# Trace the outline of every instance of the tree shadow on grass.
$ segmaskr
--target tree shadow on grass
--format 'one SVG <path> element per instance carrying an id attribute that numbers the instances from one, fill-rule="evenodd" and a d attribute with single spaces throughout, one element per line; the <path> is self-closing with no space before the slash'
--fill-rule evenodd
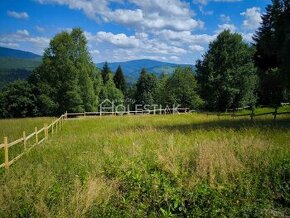
<path id="1" fill-rule="evenodd" d="M 169 125 L 154 126 L 158 129 L 169 131 L 176 131 L 185 133 L 189 133 L 193 131 L 200 130 L 206 130 L 210 131 L 220 129 L 230 129 L 236 131 L 242 130 L 245 129 L 256 129 L 265 130 L 267 129 L 280 131 L 283 130 L 285 131 L 290 129 L 290 117 L 286 117 L 288 118 L 282 118 L 275 121 L 271 119 L 267 118 L 260 118 L 256 120 L 252 121 L 248 119 L 231 119 L 233 120 L 219 118 L 221 119 L 219 120 L 208 121 L 204 121 L 188 124 L 177 124 L 173 125 L 167 124 Z"/>

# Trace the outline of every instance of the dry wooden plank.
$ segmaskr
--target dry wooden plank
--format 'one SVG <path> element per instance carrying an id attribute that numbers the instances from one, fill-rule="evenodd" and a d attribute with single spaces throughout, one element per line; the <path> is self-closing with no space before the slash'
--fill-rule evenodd
<path id="1" fill-rule="evenodd" d="M 43 140 L 44 142 L 46 138 L 41 139 L 38 143 L 39 144 L 43 142 Z"/>
<path id="2" fill-rule="evenodd" d="M 40 134 L 41 132 L 45 130 L 45 128 L 42 128 L 36 132 L 38 133 L 36 134 Z"/>
<path id="3" fill-rule="evenodd" d="M 32 133 L 26 137 L 26 140 L 28 140 L 34 136 L 35 134 L 35 132 Z"/>
<path id="4" fill-rule="evenodd" d="M 265 113 L 257 114 L 253 115 L 254 117 L 266 115 L 273 115 L 275 113 L 273 112 L 267 112 L 269 113 Z"/>
<path id="5" fill-rule="evenodd" d="M 253 115 L 250 113 L 248 114 L 237 114 L 231 116 L 238 117 L 249 116 Z"/>
<path id="6" fill-rule="evenodd" d="M 67 113 L 68 116 L 83 115 L 85 114 L 83 113 Z"/>
<path id="7" fill-rule="evenodd" d="M 277 114 L 277 115 L 290 114 L 290 112 L 280 112 L 278 113 Z"/>
<path id="8" fill-rule="evenodd" d="M 22 153 L 16 157 L 9 162 L 9 167 L 11 165 L 25 154 L 26 153 Z"/>
<path id="9" fill-rule="evenodd" d="M 9 165 L 9 156 L 8 141 L 8 137 L 4 137 L 4 156 L 5 164 L 5 168 L 8 169 Z"/>
<path id="10" fill-rule="evenodd" d="M 18 139 L 8 144 L 8 147 L 10 147 L 19 143 L 23 141 L 23 138 L 19 138 L 21 139 Z"/>

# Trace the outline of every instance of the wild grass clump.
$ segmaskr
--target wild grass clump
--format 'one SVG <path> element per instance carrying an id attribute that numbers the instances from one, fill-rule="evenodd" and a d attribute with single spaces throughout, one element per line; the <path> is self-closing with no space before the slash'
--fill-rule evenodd
<path id="1" fill-rule="evenodd" d="M 286 115 L 274 122 L 269 117 L 262 117 L 252 122 L 248 119 L 221 118 L 194 114 L 182 115 L 113 117 L 91 118 L 66 121 L 63 130 L 44 143 L 38 146 L 5 171 L 0 173 L 0 202 L 1 208 L 0 217 L 157 217 L 218 217 L 222 216 L 243 217 L 274 217 L 289 216 L 290 212 L 290 145 L 290 119 Z"/>

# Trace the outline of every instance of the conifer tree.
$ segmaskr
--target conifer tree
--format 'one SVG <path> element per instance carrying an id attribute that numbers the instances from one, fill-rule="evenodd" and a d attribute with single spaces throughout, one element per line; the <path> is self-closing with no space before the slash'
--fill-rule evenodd
<path id="1" fill-rule="evenodd" d="M 144 105 L 146 104 L 151 105 L 157 103 L 155 102 L 157 91 L 157 87 L 158 89 L 157 82 L 157 77 L 154 75 L 147 72 L 145 68 L 142 69 L 142 70 L 139 78 L 136 85 L 136 95 L 135 100 L 136 98 L 136 104 L 140 104 Z"/>
<path id="2" fill-rule="evenodd" d="M 122 91 L 122 92 L 125 96 L 127 90 L 126 85 L 126 83 L 123 73 L 121 66 L 119 65 L 114 76 L 114 82 L 117 88 Z"/>
<path id="3" fill-rule="evenodd" d="M 105 62 L 102 70 L 102 76 L 104 85 L 106 83 L 107 83 L 110 77 L 109 74 L 112 74 L 111 70 L 109 66 L 108 62 Z"/>

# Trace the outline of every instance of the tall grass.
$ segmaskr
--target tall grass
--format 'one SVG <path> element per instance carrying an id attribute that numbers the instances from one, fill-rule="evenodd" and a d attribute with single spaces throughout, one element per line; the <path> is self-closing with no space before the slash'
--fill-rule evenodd
<path id="1" fill-rule="evenodd" d="M 252 122 L 248 119 L 227 118 L 194 114 L 186 115 L 169 115 L 90 118 L 66 121 L 63 130 L 27 154 L 8 170 L 0 173 L 0 193 L 1 217 L 97 217 L 198 216 L 210 217 L 215 216 L 249 217 L 274 216 L 279 217 L 289 215 L 290 196 L 290 116 L 279 116 L 277 121 L 273 122 L 271 117 L 261 117 Z"/>

